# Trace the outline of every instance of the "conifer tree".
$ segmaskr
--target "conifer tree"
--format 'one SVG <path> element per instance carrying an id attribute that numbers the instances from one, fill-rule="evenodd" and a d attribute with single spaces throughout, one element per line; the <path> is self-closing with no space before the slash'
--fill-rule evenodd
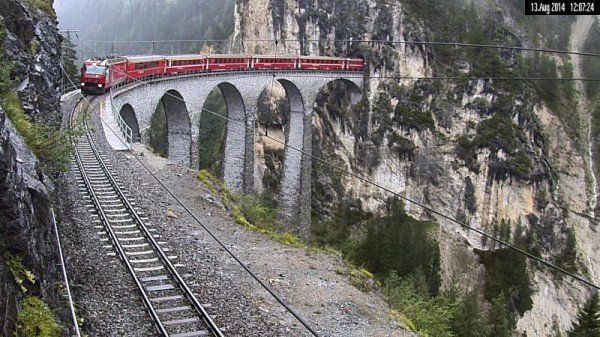
<path id="1" fill-rule="evenodd" d="M 67 74 L 63 74 L 63 84 L 65 87 L 69 87 L 72 81 L 76 86 L 79 82 L 78 74 L 77 57 L 75 47 L 76 47 L 73 43 L 69 34 L 65 34 L 63 38 L 62 45 L 62 60 L 63 66 Z"/>
<path id="2" fill-rule="evenodd" d="M 580 310 L 577 316 L 577 322 L 569 333 L 569 337 L 600 337 L 600 301 L 597 291 L 586 303 Z"/>

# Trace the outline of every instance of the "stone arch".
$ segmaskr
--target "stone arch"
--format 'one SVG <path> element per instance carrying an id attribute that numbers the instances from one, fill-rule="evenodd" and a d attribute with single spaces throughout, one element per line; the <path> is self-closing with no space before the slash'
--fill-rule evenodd
<path id="1" fill-rule="evenodd" d="M 126 124 L 131 128 L 132 134 L 132 142 L 140 142 L 141 137 L 140 136 L 140 130 L 137 118 L 135 112 L 133 108 L 130 104 L 124 104 L 120 110 L 119 114 Z"/>
<path id="2" fill-rule="evenodd" d="M 166 92 L 160 99 L 159 104 L 163 104 L 166 120 L 168 148 L 167 153 L 168 158 L 173 161 L 188 166 L 191 164 L 191 123 L 189 113 L 185 102 L 182 96 L 178 91 L 171 89 Z"/>
<path id="3" fill-rule="evenodd" d="M 247 119 L 245 106 L 243 100 L 242 95 L 236 86 L 228 82 L 221 82 L 215 86 L 220 90 L 225 102 L 227 109 L 227 117 L 225 143 L 224 150 L 222 170 L 223 178 L 228 188 L 237 193 L 243 192 L 245 180 L 252 178 L 245 175 L 246 161 L 247 136 L 246 123 Z M 201 114 L 206 114 L 211 113 L 203 110 Z M 202 118 L 199 122 L 202 123 Z"/>
<path id="4" fill-rule="evenodd" d="M 284 86 L 289 96 L 294 102 L 290 101 L 290 105 L 294 104 L 290 120 L 290 134 L 287 141 L 286 154 L 284 166 L 283 186 L 280 197 L 281 209 L 280 217 L 289 229 L 298 234 L 306 237 L 310 237 L 311 219 L 311 211 L 312 193 L 311 188 L 313 140 L 313 112 L 317 97 L 327 87 L 333 83 L 342 83 L 349 95 L 348 105 L 354 105 L 362 99 L 362 90 L 356 82 L 345 78 L 332 78 L 325 81 L 315 81 L 313 86 L 306 87 L 301 91 L 289 80 Z"/>
<path id="5" fill-rule="evenodd" d="M 351 80 L 346 78 L 334 78 L 324 83 L 317 91 L 316 90 L 317 95 L 322 92 L 324 88 L 335 83 L 340 83 L 344 85 L 349 94 L 350 100 L 350 104 L 353 105 L 357 104 L 362 98 L 363 93 L 361 89 L 358 84 Z"/>

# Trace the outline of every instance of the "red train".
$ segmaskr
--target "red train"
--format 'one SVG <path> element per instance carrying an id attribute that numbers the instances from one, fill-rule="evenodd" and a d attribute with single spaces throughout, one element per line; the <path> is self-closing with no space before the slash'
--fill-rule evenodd
<path id="1" fill-rule="evenodd" d="M 333 57 L 262 55 L 211 55 L 192 54 L 182 55 L 164 56 L 160 55 L 140 56 L 114 57 L 106 59 L 91 59 L 86 61 L 81 69 L 81 88 L 83 92 L 91 94 L 102 94 L 108 91 L 111 87 L 141 79 L 146 79 L 167 76 L 174 76 L 207 72 L 224 71 L 277 70 L 309 70 L 332 71 L 363 71 L 365 62 L 361 59 L 339 58 Z"/>

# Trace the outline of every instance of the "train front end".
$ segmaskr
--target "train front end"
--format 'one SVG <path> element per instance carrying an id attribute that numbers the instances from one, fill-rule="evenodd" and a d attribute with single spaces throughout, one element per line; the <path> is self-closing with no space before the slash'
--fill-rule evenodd
<path id="1" fill-rule="evenodd" d="M 108 74 L 108 67 L 100 61 L 96 60 L 87 60 L 81 70 L 81 89 L 83 93 L 96 95 L 103 94 L 107 91 L 108 81 L 107 82 Z"/>

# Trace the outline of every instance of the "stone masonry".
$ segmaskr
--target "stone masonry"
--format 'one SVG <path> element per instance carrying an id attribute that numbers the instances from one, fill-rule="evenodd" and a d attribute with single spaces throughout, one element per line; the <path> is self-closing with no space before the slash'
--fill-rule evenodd
<path id="1" fill-rule="evenodd" d="M 303 236 L 308 236 L 310 232 L 310 181 L 312 162 L 310 157 L 312 142 L 312 120 L 313 106 L 320 90 L 330 82 L 340 80 L 347 82 L 354 102 L 360 100 L 363 78 L 355 73 L 327 72 L 312 73 L 288 71 L 258 72 L 214 73 L 156 80 L 127 86 L 113 91 L 114 110 L 120 113 L 133 130 L 139 130 L 141 142 L 147 142 L 151 118 L 160 103 L 164 104 L 167 123 L 170 160 L 196 169 L 198 165 L 198 143 L 199 123 L 203 112 L 203 107 L 208 95 L 215 87 L 219 87 L 226 101 L 228 112 L 227 132 L 223 168 L 223 178 L 228 187 L 235 193 L 251 193 L 254 189 L 255 163 L 255 122 L 258 114 L 257 109 L 258 98 L 264 88 L 273 81 L 278 81 L 285 88 L 291 109 L 289 132 L 286 136 L 286 145 L 281 192 L 279 197 L 280 217 L 288 229 Z M 134 116 L 129 112 L 132 107 Z"/>

